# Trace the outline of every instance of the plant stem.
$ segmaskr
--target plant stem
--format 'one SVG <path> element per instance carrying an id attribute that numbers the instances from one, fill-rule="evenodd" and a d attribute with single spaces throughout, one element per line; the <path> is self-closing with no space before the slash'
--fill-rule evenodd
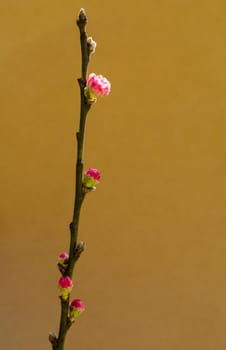
<path id="1" fill-rule="evenodd" d="M 68 324 L 68 312 L 69 302 L 67 299 L 66 301 L 61 298 L 61 315 L 60 324 L 59 335 L 57 341 L 57 345 L 56 349 L 59 350 L 64 348 L 64 344 L 67 331 L 69 329 Z M 55 349 L 54 347 L 53 349 Z"/>
<path id="2" fill-rule="evenodd" d="M 68 276 L 72 278 L 73 271 L 75 262 L 75 251 L 77 243 L 78 229 L 81 208 L 83 201 L 85 197 L 85 193 L 83 190 L 82 182 L 83 174 L 83 164 L 82 160 L 85 128 L 86 117 L 88 112 L 90 108 L 90 105 L 86 104 L 84 93 L 85 82 L 81 79 L 78 80 L 80 87 L 81 108 L 80 115 L 80 121 L 79 132 L 77 132 L 77 151 L 76 174 L 75 197 L 73 217 L 72 221 L 70 225 L 70 231 L 71 235 L 70 240 L 69 256 L 69 260 L 67 268 L 64 275 Z"/>
<path id="3" fill-rule="evenodd" d="M 82 178 L 83 180 L 83 151 L 86 117 L 91 105 L 87 103 L 84 93 L 84 89 L 86 85 L 86 81 L 87 69 L 89 61 L 89 55 L 87 43 L 87 35 L 85 29 L 87 22 L 87 18 L 84 10 L 81 8 L 77 22 L 80 32 L 81 53 L 82 59 L 81 77 L 78 81 L 80 88 L 80 99 L 81 103 L 80 112 L 80 119 L 79 130 L 76 135 L 77 137 L 77 150 L 76 173 L 75 196 L 73 216 L 72 221 L 70 224 L 70 239 L 69 258 L 67 267 L 63 275 L 72 278 L 75 263 L 77 260 L 82 250 L 81 250 L 79 254 L 76 254 L 78 231 L 80 212 L 85 196 L 83 189 Z M 53 350 L 63 350 L 66 334 L 71 325 L 71 323 L 68 317 L 69 309 L 69 299 L 65 300 L 61 298 L 61 313 L 59 331 L 58 337 L 55 343 L 53 341 L 52 346 Z"/>

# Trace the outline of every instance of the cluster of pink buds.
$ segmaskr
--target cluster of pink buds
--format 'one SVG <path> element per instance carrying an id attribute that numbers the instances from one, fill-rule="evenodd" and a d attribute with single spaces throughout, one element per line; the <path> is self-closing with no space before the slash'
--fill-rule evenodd
<path id="1" fill-rule="evenodd" d="M 86 192 L 87 191 L 92 191 L 96 189 L 96 185 L 98 184 L 101 177 L 101 175 L 99 171 L 97 169 L 93 168 L 89 168 L 85 173 L 84 175 L 83 182 L 83 186 Z"/>
<path id="2" fill-rule="evenodd" d="M 96 102 L 97 97 L 100 96 L 108 96 L 111 90 L 111 85 L 109 81 L 104 77 L 101 75 L 96 75 L 95 73 L 91 73 L 88 78 L 87 83 L 87 85 L 85 89 L 85 95 L 89 104 Z"/>
<path id="3" fill-rule="evenodd" d="M 63 276 L 58 280 L 58 285 L 60 293 L 60 297 L 64 300 L 66 301 L 69 297 L 73 287 L 73 282 L 69 276 Z M 70 322 L 74 322 L 76 317 L 77 317 L 85 310 L 84 303 L 79 299 L 74 299 L 70 304 L 69 316 Z M 58 264 L 61 263 L 65 263 L 63 262 L 68 261 L 69 256 L 66 252 L 62 253 L 58 256 Z"/>

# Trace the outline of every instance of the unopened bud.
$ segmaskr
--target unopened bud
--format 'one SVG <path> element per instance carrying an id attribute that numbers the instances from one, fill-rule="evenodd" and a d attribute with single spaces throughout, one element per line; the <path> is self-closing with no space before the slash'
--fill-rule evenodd
<path id="1" fill-rule="evenodd" d="M 97 169 L 93 168 L 90 168 L 85 172 L 83 180 L 83 185 L 84 189 L 88 191 L 92 191 L 96 189 L 95 185 L 96 186 L 98 184 L 101 177 L 101 175 L 99 171 Z"/>
<path id="2" fill-rule="evenodd" d="M 85 21 L 86 23 L 87 19 L 86 13 L 84 9 L 85 8 L 81 8 L 79 12 L 79 20 L 81 21 Z"/>
<path id="3" fill-rule="evenodd" d="M 70 312 L 69 317 L 71 322 L 74 322 L 75 320 L 85 309 L 83 302 L 79 299 L 74 299 L 70 304 Z"/>
<path id="4" fill-rule="evenodd" d="M 52 345 L 53 345 L 53 349 L 55 349 L 57 344 L 57 337 L 55 333 L 54 332 L 50 332 L 49 335 L 49 340 Z"/>
<path id="5" fill-rule="evenodd" d="M 62 274 L 64 273 L 66 268 L 68 264 L 68 261 L 69 257 L 68 253 L 64 252 L 62 253 L 58 256 L 57 264 L 59 269 Z"/>
<path id="6" fill-rule="evenodd" d="M 81 7 L 78 18 L 76 22 L 78 26 L 81 29 L 79 30 L 84 30 L 85 27 L 87 23 L 87 17 L 84 9 L 82 8 Z"/>
<path id="7" fill-rule="evenodd" d="M 64 276 L 59 279 L 58 284 L 60 292 L 60 295 L 63 300 L 67 300 L 71 291 L 73 287 L 73 283 L 70 277 L 68 276 Z"/>
<path id="8" fill-rule="evenodd" d="M 93 37 L 89 37 L 87 38 L 87 42 L 88 50 L 89 54 L 93 54 L 95 51 L 97 45 L 96 42 L 91 38 Z"/>
<path id="9" fill-rule="evenodd" d="M 81 241 L 77 243 L 76 250 L 77 250 L 81 252 L 85 250 L 86 248 L 86 243 L 83 241 Z"/>
<path id="10" fill-rule="evenodd" d="M 64 252 L 62 253 L 58 256 L 58 260 L 57 263 L 62 265 L 67 263 L 69 257 L 68 253 Z"/>
<path id="11" fill-rule="evenodd" d="M 80 242 L 78 242 L 76 246 L 74 255 L 75 257 L 75 261 L 78 260 L 81 254 L 86 248 L 86 243 L 82 241 Z"/>

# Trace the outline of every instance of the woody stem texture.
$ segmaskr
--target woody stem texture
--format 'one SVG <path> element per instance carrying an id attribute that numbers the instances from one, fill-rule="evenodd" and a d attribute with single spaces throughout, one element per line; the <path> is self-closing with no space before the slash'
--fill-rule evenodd
<path id="1" fill-rule="evenodd" d="M 91 73 L 87 79 L 87 71 L 90 58 L 90 55 L 94 53 L 96 48 L 96 42 L 90 37 L 87 38 L 86 30 L 87 18 L 84 9 L 81 8 L 77 22 L 80 33 L 81 55 L 81 76 L 78 80 L 80 91 L 80 114 L 79 129 L 76 134 L 77 145 L 77 149 L 75 171 L 75 183 L 74 206 L 72 220 L 70 224 L 70 236 L 69 253 L 64 252 L 59 255 L 57 265 L 61 273 L 61 277 L 58 282 L 60 294 L 61 311 L 58 337 L 53 331 L 49 335 L 49 340 L 52 345 L 52 350 L 63 350 L 67 333 L 75 319 L 83 312 L 85 308 L 81 299 L 75 299 L 70 303 L 70 296 L 73 286 L 72 278 L 75 264 L 86 247 L 84 242 L 78 242 L 78 234 L 80 213 L 86 194 L 95 190 L 101 176 L 100 172 L 94 168 L 89 168 L 84 174 L 83 167 L 83 155 L 86 120 L 87 115 L 93 103 L 95 103 L 99 97 L 108 96 L 111 90 L 111 84 L 104 76 Z"/>
<path id="2" fill-rule="evenodd" d="M 82 251 L 82 247 L 77 247 L 78 230 L 79 224 L 80 211 L 85 197 L 85 193 L 83 190 L 82 177 L 83 179 L 83 150 L 85 129 L 86 117 L 91 105 L 86 103 L 86 98 L 84 94 L 84 91 L 86 84 L 87 69 L 89 61 L 89 55 L 87 43 L 87 37 L 86 30 L 87 18 L 84 10 L 81 8 L 77 22 L 80 33 L 81 53 L 82 60 L 81 77 L 78 81 L 80 89 L 80 117 L 79 130 L 76 135 L 77 143 L 77 155 L 75 175 L 76 180 L 75 187 L 75 195 L 73 216 L 70 225 L 70 242 L 68 263 L 66 268 L 61 275 L 72 277 L 75 264 L 79 256 Z M 53 341 L 51 341 L 53 350 L 64 350 L 65 337 L 71 325 L 69 318 L 68 320 L 69 308 L 69 298 L 65 300 L 60 296 L 61 304 L 61 313 L 58 337 Z"/>

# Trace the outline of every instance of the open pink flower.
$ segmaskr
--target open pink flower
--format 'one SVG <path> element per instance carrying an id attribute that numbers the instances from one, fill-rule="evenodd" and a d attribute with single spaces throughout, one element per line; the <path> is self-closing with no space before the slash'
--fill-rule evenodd
<path id="1" fill-rule="evenodd" d="M 74 322 L 76 317 L 77 317 L 85 310 L 84 303 L 79 299 L 74 299 L 70 304 L 70 318 L 71 322 Z"/>
<path id="2" fill-rule="evenodd" d="M 99 181 L 101 176 L 100 172 L 96 169 L 94 168 L 90 168 L 85 172 L 84 177 L 83 183 L 86 188 L 94 188 L 95 190 L 96 183 L 97 185 Z"/>

